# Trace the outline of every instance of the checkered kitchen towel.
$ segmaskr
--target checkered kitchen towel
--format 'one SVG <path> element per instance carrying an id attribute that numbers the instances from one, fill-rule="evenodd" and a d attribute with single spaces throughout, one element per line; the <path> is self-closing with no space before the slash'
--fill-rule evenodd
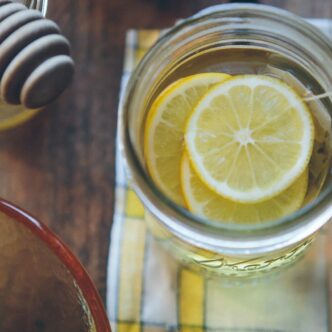
<path id="1" fill-rule="evenodd" d="M 242 287 L 223 286 L 215 281 L 207 280 L 181 266 L 161 248 L 157 245 L 147 230 L 144 220 L 144 209 L 135 194 L 127 184 L 121 155 L 117 150 L 116 167 L 117 174 L 115 210 L 109 258 L 107 304 L 113 332 L 159 332 L 170 331 L 199 332 L 204 330 L 232 332 L 257 331 L 309 332 L 321 332 L 330 331 L 330 309 L 329 272 L 331 264 L 328 258 L 332 253 L 328 248 L 326 239 L 329 228 L 322 232 L 304 259 L 293 268 L 286 271 L 279 276 L 263 282 Z M 123 90 L 133 68 L 148 48 L 155 42 L 159 34 L 158 30 L 131 31 L 127 35 L 124 75 L 122 85 Z M 312 22 L 332 35 L 332 23 L 327 20 L 316 20 Z"/>

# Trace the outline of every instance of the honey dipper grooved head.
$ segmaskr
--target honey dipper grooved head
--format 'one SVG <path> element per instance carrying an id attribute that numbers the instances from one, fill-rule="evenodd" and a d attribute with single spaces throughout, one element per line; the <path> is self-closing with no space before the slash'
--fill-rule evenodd
<path id="1" fill-rule="evenodd" d="M 11 3 L 12 3 L 12 0 L 0 0 L 0 7 L 6 4 Z"/>
<path id="2" fill-rule="evenodd" d="M 42 14 L 39 11 L 35 10 L 23 10 L 25 11 L 20 11 L 13 14 L 8 17 L 2 21 L 0 23 L 0 44 L 12 33 L 19 28 L 24 25 L 32 21 L 34 21 L 42 18 Z"/>
<path id="3" fill-rule="evenodd" d="M 1 8 L 0 13 L 0 22 L 11 15 L 19 11 L 25 10 L 27 9 L 23 4 L 15 3 L 7 3 L 9 4 L 5 4 L 0 7 Z"/>
<path id="4" fill-rule="evenodd" d="M 29 9 L 22 4 L 8 0 L 0 0 L 0 91 L 2 99 L 9 104 L 18 104 L 22 103 L 26 108 L 40 108 L 55 99 L 70 83 L 74 72 L 74 64 L 72 60 L 69 56 L 70 46 L 66 38 L 61 35 L 59 27 L 54 22 L 44 18 L 42 14 L 38 11 Z"/>
<path id="5" fill-rule="evenodd" d="M 13 58 L 25 47 L 36 39 L 49 34 L 59 33 L 59 29 L 57 25 L 53 22 L 49 20 L 43 19 L 31 22 L 21 27 L 9 36 L 0 46 L 0 81 L 2 78 L 2 76 L 5 70 Z"/>
<path id="6" fill-rule="evenodd" d="M 61 55 L 69 55 L 69 42 L 62 36 L 58 34 L 44 36 L 36 40 L 23 49 L 11 62 L 3 74 L 1 85 L 1 95 L 5 102 L 12 104 L 20 104 L 20 92 L 26 80 L 36 67 L 46 60 L 54 56 Z"/>
<path id="7" fill-rule="evenodd" d="M 59 55 L 47 60 L 35 69 L 26 81 L 22 89 L 20 97 L 22 104 L 28 108 L 38 108 L 47 104 L 52 101 L 61 94 L 68 84 L 72 79 L 74 71 L 74 64 L 71 58 L 65 55 Z"/>

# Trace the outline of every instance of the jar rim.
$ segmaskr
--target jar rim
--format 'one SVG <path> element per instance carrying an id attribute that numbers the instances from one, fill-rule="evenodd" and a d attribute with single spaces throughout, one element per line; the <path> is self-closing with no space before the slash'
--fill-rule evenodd
<path id="1" fill-rule="evenodd" d="M 216 223 L 200 217 L 177 205 L 162 193 L 148 176 L 140 162 L 135 150 L 132 144 L 128 127 L 128 115 L 125 110 L 128 105 L 131 92 L 134 87 L 133 75 L 139 76 L 152 57 L 159 46 L 178 32 L 199 20 L 207 19 L 218 12 L 233 11 L 243 11 L 247 15 L 251 13 L 258 13 L 262 16 L 266 15 L 269 19 L 272 13 L 277 13 L 279 20 L 281 15 L 287 22 L 291 21 L 308 29 L 324 43 L 326 42 L 332 51 L 332 42 L 317 29 L 303 19 L 287 11 L 267 5 L 247 4 L 219 4 L 205 9 L 193 16 L 183 20 L 174 27 L 166 32 L 150 50 L 137 67 L 128 83 L 125 94 L 120 106 L 120 141 L 120 146 L 126 162 L 129 175 L 133 178 L 133 185 L 135 190 L 147 209 L 160 220 L 173 233 L 204 248 L 217 251 L 223 246 L 223 252 L 244 251 L 249 249 L 258 252 L 273 251 L 298 242 L 312 234 L 325 224 L 332 214 L 332 208 L 329 203 L 332 198 L 332 185 L 321 192 L 319 197 L 304 207 L 280 219 L 265 223 L 252 225 L 242 224 Z M 271 239 L 275 237 L 277 233 L 279 240 L 271 244 Z"/>
<path id="2" fill-rule="evenodd" d="M 291 12 L 281 8 L 273 6 L 263 4 L 245 3 L 227 3 L 223 4 L 219 4 L 208 7 L 201 10 L 197 13 L 190 17 L 180 22 L 185 24 L 187 20 L 194 19 L 203 19 L 208 16 L 210 17 L 219 12 L 223 11 L 227 11 L 230 13 L 239 14 L 240 11 L 245 17 L 248 13 L 252 14 L 263 14 L 267 18 L 279 21 L 282 19 L 286 24 L 294 26 L 301 26 L 301 29 L 305 28 L 306 32 L 310 31 L 316 37 L 332 47 L 331 40 L 315 26 L 306 20 L 299 16 Z"/>
<path id="3" fill-rule="evenodd" d="M 35 9 L 41 12 L 43 16 L 46 16 L 48 7 L 48 0 L 38 0 L 36 4 L 33 0 L 29 7 L 32 9 Z"/>
<path id="4" fill-rule="evenodd" d="M 43 0 L 42 11 L 41 9 L 43 16 L 46 16 L 48 7 L 48 0 Z"/>

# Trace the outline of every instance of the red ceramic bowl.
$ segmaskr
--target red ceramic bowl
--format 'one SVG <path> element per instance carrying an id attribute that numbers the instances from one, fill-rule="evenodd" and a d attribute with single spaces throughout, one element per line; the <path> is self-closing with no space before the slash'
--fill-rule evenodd
<path id="1" fill-rule="evenodd" d="M 100 298 L 92 282 L 83 267 L 70 251 L 48 228 L 25 212 L 5 201 L 0 200 L 0 330 L 8 332 L 20 331 L 31 332 L 67 332 L 111 332 L 110 326 Z"/>

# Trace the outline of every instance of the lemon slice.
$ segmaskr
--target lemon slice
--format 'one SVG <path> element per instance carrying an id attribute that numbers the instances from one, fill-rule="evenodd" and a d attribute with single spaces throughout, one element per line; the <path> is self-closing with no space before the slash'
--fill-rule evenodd
<path id="1" fill-rule="evenodd" d="M 205 186 L 204 184 L 195 173 L 190 164 L 188 157 L 184 153 L 181 164 L 181 183 L 184 196 L 188 207 L 191 212 L 198 215 L 214 221 L 222 221 L 228 223 L 260 223 L 278 219 L 291 213 L 300 208 L 304 200 L 306 194 L 308 183 L 308 170 L 306 169 L 291 186 L 273 198 L 259 203 L 249 204 L 245 204 L 231 201 L 215 193 Z"/>
<path id="2" fill-rule="evenodd" d="M 182 196 L 180 182 L 180 164 L 184 143 L 184 129 L 187 118 L 200 98 L 214 85 L 228 79 L 230 75 L 219 73 L 203 73 L 183 78 L 175 82 L 165 89 L 155 100 L 150 110 L 147 118 L 145 127 L 144 148 L 147 165 L 150 175 L 159 188 L 171 199 L 179 205 L 184 205 L 184 201 Z"/>
<path id="3" fill-rule="evenodd" d="M 197 174 L 203 183 L 215 192 L 234 201 L 245 203 L 253 203 L 263 201 L 275 196 L 287 188 L 303 173 L 309 162 L 313 147 L 314 127 L 310 112 L 294 90 L 278 79 L 257 75 L 239 75 L 213 87 L 200 101 L 189 118 L 186 126 L 185 139 L 188 155 Z"/>

